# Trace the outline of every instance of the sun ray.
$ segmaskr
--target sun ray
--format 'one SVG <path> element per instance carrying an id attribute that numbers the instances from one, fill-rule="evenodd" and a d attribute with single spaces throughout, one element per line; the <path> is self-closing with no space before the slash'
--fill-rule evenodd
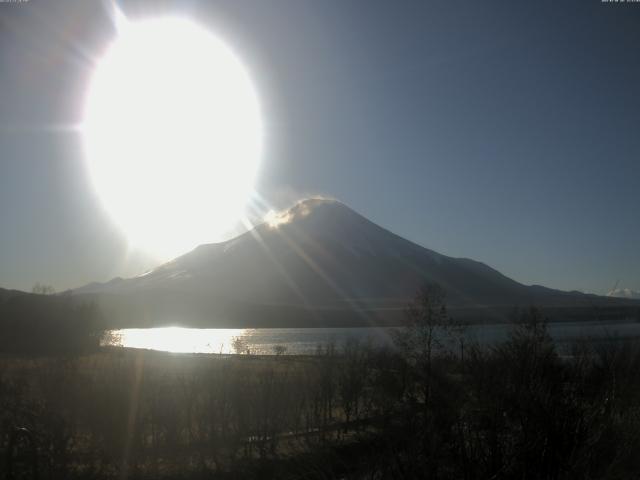
<path id="1" fill-rule="evenodd" d="M 309 311 L 316 320 L 320 320 L 318 313 L 308 301 L 304 294 L 295 283 L 290 275 L 269 249 L 257 227 L 250 222 L 248 218 L 244 217 L 243 220 L 245 226 L 263 250 L 269 259 L 274 265 L 284 280 L 287 285 L 301 300 L 306 311 Z M 266 202 L 256 193 L 255 196 L 258 202 L 265 206 L 266 206 Z"/>

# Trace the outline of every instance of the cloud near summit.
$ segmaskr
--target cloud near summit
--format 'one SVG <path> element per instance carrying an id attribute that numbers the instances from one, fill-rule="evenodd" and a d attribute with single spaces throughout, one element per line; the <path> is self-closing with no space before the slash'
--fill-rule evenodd
<path id="1" fill-rule="evenodd" d="M 297 219 L 303 218 L 310 214 L 317 206 L 328 203 L 340 202 L 336 199 L 328 196 L 315 195 L 298 200 L 291 207 L 278 211 L 270 210 L 264 217 L 264 221 L 270 228 L 277 228 L 282 225 L 288 224 Z"/>

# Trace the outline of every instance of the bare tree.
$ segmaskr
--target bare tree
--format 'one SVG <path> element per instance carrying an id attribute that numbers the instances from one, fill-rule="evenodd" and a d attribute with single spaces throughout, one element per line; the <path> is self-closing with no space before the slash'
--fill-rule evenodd
<path id="1" fill-rule="evenodd" d="M 273 353 L 278 356 L 284 355 L 287 351 L 287 347 L 288 346 L 279 344 L 273 346 Z"/>
<path id="2" fill-rule="evenodd" d="M 345 344 L 340 367 L 338 374 L 338 390 L 340 403 L 345 417 L 344 432 L 346 432 L 352 420 L 357 420 L 364 390 L 366 385 L 368 372 L 367 363 L 367 350 L 354 338 L 349 338 Z"/>
<path id="3" fill-rule="evenodd" d="M 239 336 L 232 339 L 232 348 L 236 354 L 250 354 L 251 352 L 247 342 L 243 337 Z"/>
<path id="4" fill-rule="evenodd" d="M 55 294 L 56 291 L 53 286 L 39 283 L 40 282 L 36 282 L 32 288 L 32 293 L 36 294 L 45 295 L 51 295 Z"/>
<path id="5" fill-rule="evenodd" d="M 445 302 L 446 296 L 445 290 L 439 284 L 427 284 L 419 289 L 413 301 L 407 308 L 408 325 L 403 329 L 397 331 L 394 340 L 396 345 L 417 374 L 425 407 L 428 408 L 431 396 L 431 386 L 433 363 L 433 358 L 437 351 L 443 347 L 442 335 L 438 336 L 438 331 L 445 331 L 453 323 L 448 315 Z"/>

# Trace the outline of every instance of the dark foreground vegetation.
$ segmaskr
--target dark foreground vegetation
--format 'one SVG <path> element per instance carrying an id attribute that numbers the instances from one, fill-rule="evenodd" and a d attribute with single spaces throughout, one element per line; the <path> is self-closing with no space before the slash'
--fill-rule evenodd
<path id="1" fill-rule="evenodd" d="M 463 344 L 460 327 L 450 323 L 438 289 L 424 291 L 410 313 L 411 327 L 396 338 L 396 349 L 381 349 L 354 342 L 339 346 L 324 345 L 315 357 L 178 355 L 111 349 L 95 353 L 37 356 L 6 354 L 0 358 L 0 478 L 33 478 L 52 479 L 230 479 L 234 478 L 349 479 L 617 479 L 636 477 L 640 470 L 640 347 L 627 341 L 575 344 L 571 356 L 560 356 L 548 335 L 541 315 L 534 309 L 521 313 L 507 342 L 489 349 Z M 446 331 L 448 340 L 436 333 L 436 326 Z"/>

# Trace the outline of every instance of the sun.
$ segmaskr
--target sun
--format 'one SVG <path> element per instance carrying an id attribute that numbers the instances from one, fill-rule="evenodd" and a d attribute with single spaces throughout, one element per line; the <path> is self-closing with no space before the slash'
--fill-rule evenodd
<path id="1" fill-rule="evenodd" d="M 203 28 L 183 18 L 160 18 L 136 22 L 119 20 L 117 35 L 98 63 L 92 77 L 85 104 L 83 133 L 86 155 L 92 182 L 105 208 L 129 238 L 131 244 L 159 258 L 171 258 L 200 244 L 220 240 L 221 235 L 237 223 L 252 192 L 259 165 L 262 146 L 262 125 L 257 94 L 246 69 L 230 49 L 220 40 Z"/>

